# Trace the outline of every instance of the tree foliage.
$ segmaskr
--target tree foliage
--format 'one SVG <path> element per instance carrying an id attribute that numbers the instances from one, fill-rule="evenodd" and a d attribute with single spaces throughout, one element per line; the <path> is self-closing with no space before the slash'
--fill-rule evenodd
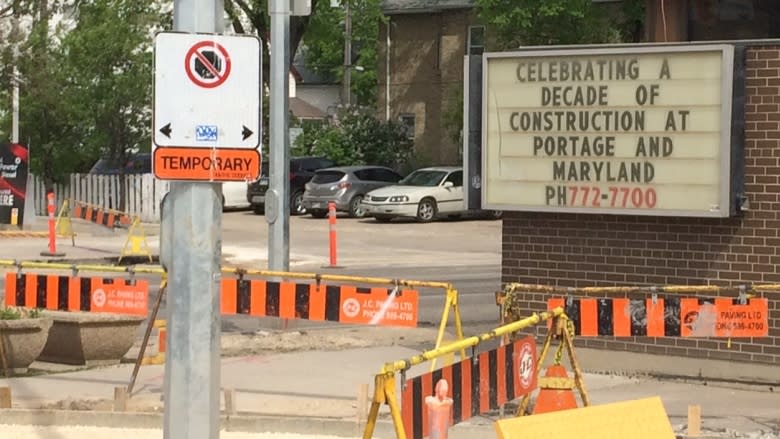
<path id="1" fill-rule="evenodd" d="M 636 37 L 636 24 L 643 0 L 628 0 L 623 3 L 623 11 L 608 11 L 616 13 L 606 13 L 602 6 L 594 4 L 591 0 L 477 0 L 478 13 L 492 35 L 491 42 L 491 49 L 512 49 L 522 46 L 549 45 L 561 45 L 618 42 L 624 41 L 631 34 L 631 39 Z"/>
<path id="2" fill-rule="evenodd" d="M 81 147 L 87 151 L 96 152 L 117 164 L 125 162 L 130 153 L 150 150 L 150 104 L 152 97 L 152 38 L 154 30 L 160 30 L 164 17 L 153 2 L 133 0 L 92 0 L 81 3 L 75 28 L 63 38 L 61 46 L 61 61 L 63 66 L 65 99 L 69 104 L 70 117 L 76 122 L 74 129 Z"/>
<path id="3" fill-rule="evenodd" d="M 352 48 L 351 58 L 353 66 L 359 66 L 361 70 L 353 69 L 351 73 L 351 89 L 359 105 L 371 106 L 375 104 L 377 81 L 377 43 L 379 35 L 379 26 L 383 19 L 379 0 L 342 0 L 341 7 L 332 7 L 329 1 L 323 1 L 318 4 L 318 8 L 309 25 L 304 38 L 304 48 L 308 67 L 318 73 L 331 76 L 340 81 L 344 74 L 344 53 L 346 33 L 345 22 L 346 16 L 344 7 L 348 4 L 352 18 L 351 44 Z"/>
<path id="4" fill-rule="evenodd" d="M 294 155 L 319 155 L 328 157 L 341 165 L 362 165 L 366 164 L 387 166 L 399 170 L 413 155 L 413 142 L 408 138 L 403 125 L 393 121 L 383 121 L 376 119 L 374 108 L 353 106 L 342 110 L 338 116 L 338 122 L 334 123 L 306 121 L 302 122 L 303 134 L 297 138 L 292 151 Z"/>

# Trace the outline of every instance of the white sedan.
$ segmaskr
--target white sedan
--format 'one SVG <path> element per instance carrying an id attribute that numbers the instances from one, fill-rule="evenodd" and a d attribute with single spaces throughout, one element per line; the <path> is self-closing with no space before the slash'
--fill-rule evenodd
<path id="1" fill-rule="evenodd" d="M 469 213 L 464 204 L 463 172 L 462 167 L 430 167 L 414 171 L 396 185 L 387 186 L 370 192 L 364 197 L 362 204 L 367 216 L 371 216 L 381 222 L 387 222 L 395 218 L 404 217 L 415 218 L 420 222 L 429 222 L 438 217 L 457 216 Z"/>
<path id="2" fill-rule="evenodd" d="M 236 182 L 226 182 L 222 184 L 223 200 L 223 209 L 242 209 L 250 207 L 247 198 L 247 183 L 242 181 L 238 181 Z"/>

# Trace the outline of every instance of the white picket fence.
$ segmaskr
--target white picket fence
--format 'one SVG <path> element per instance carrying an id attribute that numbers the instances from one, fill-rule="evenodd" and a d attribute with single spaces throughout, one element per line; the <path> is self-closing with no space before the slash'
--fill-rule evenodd
<path id="1" fill-rule="evenodd" d="M 75 200 L 109 209 L 117 209 L 119 205 L 120 189 L 120 179 L 118 175 L 71 174 L 70 183 L 65 185 L 55 185 L 54 191 L 58 208 L 65 199 Z M 160 221 L 160 205 L 162 198 L 169 189 L 169 182 L 156 180 L 152 174 L 125 175 L 126 195 L 125 212 L 132 217 L 140 217 L 143 222 L 156 223 Z M 36 215 L 47 215 L 47 203 L 45 187 L 43 179 L 32 175 L 32 187 L 28 187 L 28 201 L 33 199 Z"/>

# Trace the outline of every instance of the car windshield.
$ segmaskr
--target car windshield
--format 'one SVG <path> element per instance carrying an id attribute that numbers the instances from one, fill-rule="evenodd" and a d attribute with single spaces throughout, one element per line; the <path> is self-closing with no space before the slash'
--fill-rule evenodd
<path id="1" fill-rule="evenodd" d="M 428 170 L 419 170 L 414 172 L 399 182 L 398 185 L 415 186 L 422 186 L 431 187 L 438 186 L 448 173 L 442 171 Z"/>
<path id="2" fill-rule="evenodd" d="M 312 183 L 317 184 L 323 184 L 332 183 L 336 182 L 340 180 L 344 177 L 345 173 L 340 171 L 319 171 L 315 173 L 312 179 Z"/>

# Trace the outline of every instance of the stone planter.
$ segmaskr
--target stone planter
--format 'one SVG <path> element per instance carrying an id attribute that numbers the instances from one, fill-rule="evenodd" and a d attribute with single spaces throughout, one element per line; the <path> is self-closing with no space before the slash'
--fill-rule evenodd
<path id="1" fill-rule="evenodd" d="M 26 373 L 29 365 L 35 361 L 43 350 L 53 322 L 51 318 L 43 317 L 41 318 L 27 318 L 16 320 L 0 320 L 0 335 L 4 344 L 4 352 L 9 369 L 15 374 Z M 0 372 L 3 365 L 0 361 Z"/>
<path id="2" fill-rule="evenodd" d="M 101 366 L 119 364 L 124 356 L 130 349 L 136 339 L 139 327 L 145 318 L 136 316 L 79 312 L 50 312 L 46 314 L 54 320 L 48 339 L 38 360 L 47 362 L 74 365 Z"/>

